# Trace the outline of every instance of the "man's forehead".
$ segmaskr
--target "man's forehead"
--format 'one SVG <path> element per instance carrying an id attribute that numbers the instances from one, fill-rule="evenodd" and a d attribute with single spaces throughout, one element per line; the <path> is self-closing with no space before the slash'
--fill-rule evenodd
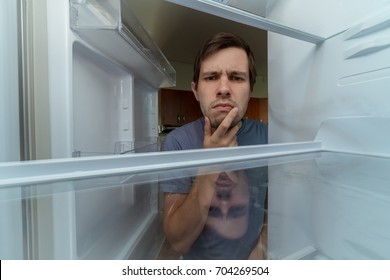
<path id="1" fill-rule="evenodd" d="M 245 68 L 243 69 L 240 68 L 224 69 L 216 67 L 211 67 L 209 68 L 202 68 L 200 72 L 202 75 L 215 74 L 221 74 L 225 73 L 229 75 L 233 74 L 242 75 L 248 75 L 250 71 Z"/>

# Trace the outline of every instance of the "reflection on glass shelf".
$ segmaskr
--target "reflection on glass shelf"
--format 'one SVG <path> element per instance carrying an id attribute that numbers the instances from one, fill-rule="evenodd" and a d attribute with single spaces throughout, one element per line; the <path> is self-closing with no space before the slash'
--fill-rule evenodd
<path id="1" fill-rule="evenodd" d="M 269 210 L 269 253 L 272 259 L 280 259 L 390 259 L 390 224 L 387 217 L 390 206 L 389 170 L 390 162 L 389 158 L 367 157 L 345 154 L 323 153 L 321 157 L 311 161 L 305 161 L 294 164 L 284 164 L 276 166 L 270 168 Z"/>
<path id="2" fill-rule="evenodd" d="M 0 259 L 22 259 L 26 258 L 41 259 L 146 259 L 165 258 L 159 254 L 164 240 L 162 225 L 162 191 L 171 192 L 173 186 L 188 186 L 195 176 L 203 175 L 214 180 L 209 186 L 213 191 L 205 232 L 213 246 L 197 243 L 195 253 L 200 259 L 219 255 L 210 249 L 225 250 L 228 245 L 232 258 L 245 258 L 250 250 L 240 251 L 244 243 L 251 248 L 260 234 L 264 224 L 268 222 L 268 239 L 262 240 L 262 248 L 268 248 L 266 255 L 271 259 L 390 259 L 390 224 L 387 217 L 390 210 L 390 159 L 328 152 L 272 157 L 266 159 L 234 161 L 223 164 L 150 171 L 141 171 L 130 174 L 123 173 L 72 180 L 53 180 L 47 183 L 0 187 Z M 234 205 L 238 198 L 247 198 L 248 207 L 234 208 L 236 219 L 233 224 L 218 223 L 218 218 L 224 216 L 221 206 L 221 201 Z"/>
<path id="3" fill-rule="evenodd" d="M 77 150 L 72 153 L 72 157 L 76 158 L 77 157 L 89 157 L 93 156 L 116 155 L 122 155 L 126 154 L 139 153 L 156 152 L 160 150 L 160 144 L 161 146 L 160 140 L 156 137 L 151 137 L 151 140 L 147 140 L 141 141 L 142 140 L 132 141 L 116 141 L 114 147 L 113 152 L 103 152 L 85 151 Z"/>

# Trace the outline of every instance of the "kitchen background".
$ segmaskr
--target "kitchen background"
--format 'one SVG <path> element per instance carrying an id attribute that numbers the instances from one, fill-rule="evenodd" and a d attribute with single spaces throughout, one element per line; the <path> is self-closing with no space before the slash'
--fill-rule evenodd
<path id="1" fill-rule="evenodd" d="M 202 43 L 212 34 L 222 31 L 238 34 L 250 44 L 256 59 L 258 76 L 252 98 L 249 105 L 246 117 L 259 120 L 268 124 L 267 87 L 267 31 L 201 12 L 161 0 L 147 0 L 143 1 L 129 0 L 130 6 L 141 23 L 161 49 L 176 71 L 176 86 L 172 88 L 164 88 L 160 90 L 159 101 L 159 117 L 160 131 L 179 126 L 197 119 L 201 114 L 198 103 L 193 96 L 190 86 L 193 72 L 192 67 L 195 55 Z M 264 8 L 261 4 L 254 7 L 259 10 Z"/>

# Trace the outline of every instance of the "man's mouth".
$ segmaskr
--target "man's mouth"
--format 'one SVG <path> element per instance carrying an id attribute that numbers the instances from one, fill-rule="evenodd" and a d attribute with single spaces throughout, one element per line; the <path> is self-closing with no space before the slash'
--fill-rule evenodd
<path id="1" fill-rule="evenodd" d="M 216 182 L 216 186 L 222 188 L 233 187 L 237 184 L 224 172 L 220 174 Z"/>
<path id="2" fill-rule="evenodd" d="M 226 103 L 219 103 L 212 107 L 212 108 L 217 111 L 222 112 L 230 112 L 234 107 L 233 105 Z"/>
<path id="3" fill-rule="evenodd" d="M 227 108 L 231 109 L 235 107 L 234 106 L 228 103 L 219 103 L 215 105 L 214 104 L 213 108 Z"/>

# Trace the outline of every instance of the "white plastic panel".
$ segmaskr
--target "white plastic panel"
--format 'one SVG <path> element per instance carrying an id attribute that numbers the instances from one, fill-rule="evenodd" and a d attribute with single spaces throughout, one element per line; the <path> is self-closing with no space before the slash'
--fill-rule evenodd
<path id="1" fill-rule="evenodd" d="M 20 159 L 19 122 L 19 80 L 18 67 L 19 63 L 18 54 L 18 25 L 17 2 L 12 0 L 7 0 L 2 2 L 2 7 L 0 13 L 0 101 L 0 162 L 11 161 L 16 161 Z"/>
<path id="2" fill-rule="evenodd" d="M 102 1 L 98 0 L 75 1 L 71 0 L 70 5 L 71 12 L 70 22 L 72 30 L 76 32 L 82 39 L 90 43 L 105 54 L 124 66 L 136 76 L 139 77 L 155 87 L 175 85 L 175 71 L 157 45 L 136 18 L 127 2 L 123 0 Z"/>
<path id="3" fill-rule="evenodd" d="M 142 153 L 119 156 L 113 156 L 87 157 L 75 159 L 67 159 L 47 160 L 0 164 L 0 187 L 7 186 L 13 186 L 28 183 L 41 183 L 54 181 L 62 179 L 88 178 L 99 176 L 117 174 L 132 174 L 142 178 L 142 172 L 149 171 L 159 171 L 168 170 L 181 167 L 192 167 L 204 165 L 219 164 L 223 164 L 227 162 L 239 162 L 243 160 L 256 159 L 264 159 L 271 164 L 278 161 L 278 156 L 302 154 L 321 151 L 321 142 L 303 142 L 299 143 L 284 144 L 245 146 L 234 148 L 219 148 L 207 149 L 170 152 L 160 152 Z"/>
<path id="4" fill-rule="evenodd" d="M 171 2 L 235 21 L 252 26 L 301 40 L 317 44 L 348 29 L 351 26 L 358 23 L 369 15 L 381 12 L 384 6 L 390 7 L 388 0 L 377 0 L 373 1 L 367 0 L 340 0 L 322 1 L 300 0 L 239 0 L 222 1 L 216 0 L 166 0 Z"/>
<path id="5" fill-rule="evenodd" d="M 327 40 L 317 47 L 297 40 L 270 33 L 268 38 L 269 66 L 268 72 L 269 96 L 269 143 L 285 142 L 306 141 L 313 139 L 321 123 L 330 118 L 363 116 L 384 117 L 390 117 L 388 89 L 390 85 L 390 63 L 388 59 L 390 55 L 390 49 L 381 47 L 381 43 L 389 37 L 390 28 L 380 25 L 384 28 L 374 28 L 355 38 L 349 38 L 350 31 L 346 31 L 347 37 L 342 33 Z M 353 56 L 349 55 L 353 49 L 363 50 L 359 55 Z M 366 19 L 369 23 L 376 22 L 376 17 Z M 383 22 L 383 16 L 379 15 L 379 22 Z M 350 29 L 356 31 L 355 26 Z M 381 138 L 380 131 L 377 137 Z"/>
<path id="6" fill-rule="evenodd" d="M 337 0 L 323 1 L 301 0 L 278 0 L 276 1 L 267 1 L 267 6 L 266 17 L 274 21 L 286 26 L 325 38 L 329 38 L 343 31 L 360 22 L 373 14 L 383 11 L 384 7 L 389 7 L 389 1 L 385 0 Z M 254 2 L 257 0 L 249 0 L 249 2 Z"/>
<path id="7" fill-rule="evenodd" d="M 390 259 L 390 228 L 387 222 L 387 210 L 390 206 L 389 169 L 389 158 L 365 157 L 353 155 L 330 153 L 322 153 L 319 157 L 296 163 L 294 165 L 284 164 L 270 167 L 269 208 L 269 254 L 272 259 Z"/>
<path id="8" fill-rule="evenodd" d="M 50 122 L 51 158 L 66 158 L 72 156 L 73 148 L 72 105 L 72 55 L 73 43 L 75 39 L 69 28 L 69 5 L 68 1 L 47 1 L 47 26 L 48 76 L 48 83 L 50 114 Z"/>
<path id="9" fill-rule="evenodd" d="M 166 82 L 170 85 L 174 84 L 175 72 L 156 45 L 132 16 L 126 14 L 127 8 L 125 1 L 72 1 L 62 0 L 57 3 L 47 0 L 48 34 L 48 75 L 50 106 L 51 158 L 60 158 L 114 154 L 123 153 L 129 151 L 134 152 L 138 147 L 146 145 L 146 151 L 157 151 L 157 91 L 159 86 Z M 137 97 L 134 96 L 134 81 L 141 85 L 136 87 Z M 122 20 L 130 25 L 126 27 Z"/>
<path id="10" fill-rule="evenodd" d="M 137 120 L 134 122 L 135 130 L 135 149 L 140 152 L 145 151 L 159 151 L 158 144 L 158 93 L 156 89 L 149 86 L 139 80 L 136 80 L 134 86 L 134 103 L 137 104 L 134 108 L 134 120 Z"/>
<path id="11" fill-rule="evenodd" d="M 255 3 L 252 1 L 247 1 L 242 5 L 243 1 L 232 1 L 232 6 L 229 5 L 231 1 L 201 0 L 167 0 L 167 1 L 217 16 L 244 24 L 280 34 L 286 35 L 290 37 L 316 44 L 321 43 L 325 38 L 315 34 L 310 34 L 302 30 L 295 29 L 295 28 L 273 20 L 264 17 L 265 4 L 263 0 L 260 4 L 257 0 Z M 249 7 L 250 11 L 246 11 Z"/>
<path id="12" fill-rule="evenodd" d="M 158 223 L 158 209 L 157 196 L 158 188 L 155 183 L 145 183 L 136 185 L 129 183 L 122 183 L 116 178 L 99 178 L 75 182 L 74 187 L 76 189 L 88 188 L 90 185 L 101 186 L 101 188 L 82 191 L 75 193 L 75 221 L 76 259 L 121 259 L 142 257 L 131 254 L 144 235 L 151 234 L 155 235 L 156 239 L 161 244 L 148 244 L 152 247 L 161 245 L 162 238 L 160 227 L 160 232 L 146 232 L 153 223 Z M 149 253 L 156 256 L 157 252 L 142 252 L 145 256 Z"/>
<path id="13" fill-rule="evenodd" d="M 73 84 L 72 92 L 73 98 L 73 122 L 74 152 L 81 156 L 86 156 L 110 154 L 114 154 L 116 144 L 121 141 L 126 141 L 130 142 L 134 140 L 133 93 L 133 77 L 106 58 L 98 54 L 77 42 L 75 42 L 73 48 L 72 76 Z"/>
<path id="14" fill-rule="evenodd" d="M 370 155 L 382 157 L 390 157 L 390 118 L 368 117 L 350 117 L 348 118 L 332 118 L 327 120 L 322 123 L 316 136 L 316 140 L 321 142 L 324 150 L 366 155 Z"/>
<path id="15" fill-rule="evenodd" d="M 1 227 L 0 232 L 0 259 L 21 259 L 26 258 L 27 254 L 26 248 L 28 236 L 25 235 L 26 224 L 26 220 L 23 214 L 23 206 L 21 198 L 22 196 L 22 188 L 18 187 L 15 187 L 10 190 L 0 190 L 0 223 Z"/>
<path id="16" fill-rule="evenodd" d="M 11 0 L 7 0 L 1 2 L 0 17 L 0 120 L 0 162 L 20 161 L 19 118 L 19 66 L 18 29 L 18 5 L 17 1 Z M 16 187 L 8 191 L 0 191 L 0 259 L 21 259 L 25 257 L 25 250 L 26 243 L 23 234 L 23 206 L 20 199 L 22 193 L 21 188 Z"/>
<path id="17" fill-rule="evenodd" d="M 148 259 L 155 258 L 163 240 L 157 202 L 158 186 L 153 182 L 155 175 L 151 175 L 140 184 L 126 183 L 127 176 L 121 176 L 101 177 L 93 179 L 68 181 L 58 181 L 47 184 L 31 185 L 26 185 L 22 187 L 4 188 L 0 190 L 1 195 L 0 206 L 1 211 L 0 220 L 1 225 L 0 236 L 1 247 L 0 252 L 1 259 L 125 259 L 129 258 L 142 259 Z M 143 245 L 141 241 L 144 237 L 154 241 Z M 21 208 L 25 204 L 36 205 L 36 208 Z M 27 231 L 31 227 L 33 231 Z"/>

